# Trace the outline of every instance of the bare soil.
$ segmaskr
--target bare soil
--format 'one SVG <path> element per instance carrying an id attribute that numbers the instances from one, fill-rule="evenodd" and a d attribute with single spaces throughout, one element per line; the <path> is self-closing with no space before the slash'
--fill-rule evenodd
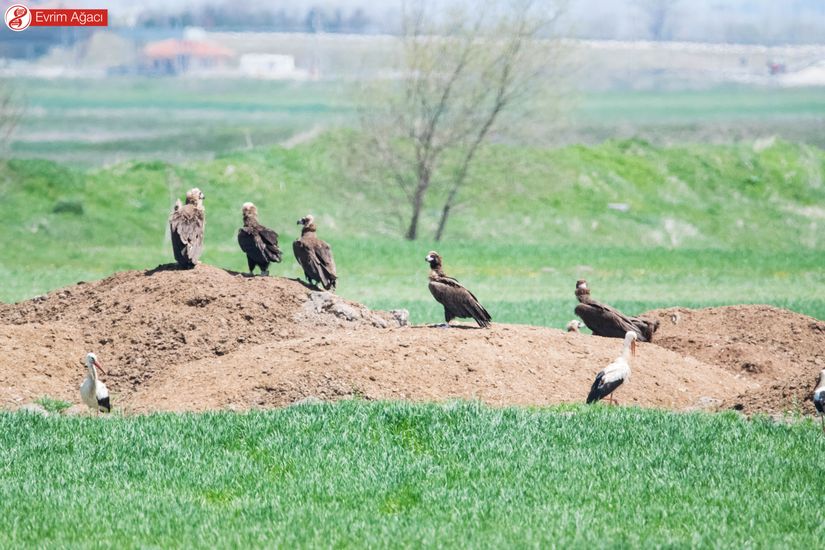
<path id="1" fill-rule="evenodd" d="M 478 329 L 470 324 L 448 329 L 407 325 L 404 312 L 378 312 L 326 292 L 318 292 L 297 281 L 281 278 L 250 277 L 203 265 L 185 272 L 164 265 L 152 271 L 122 272 L 96 283 L 81 283 L 17 304 L 0 304 L 0 409 L 16 409 L 43 396 L 79 403 L 78 387 L 85 375 L 84 356 L 93 350 L 109 373 L 105 377 L 115 408 L 128 413 L 279 407 L 307 399 L 333 400 L 351 397 L 424 401 L 476 399 L 495 405 L 542 405 L 583 401 L 595 374 L 621 353 L 622 341 L 529 326 L 494 324 L 491 329 Z M 825 365 L 825 322 L 767 306 L 733 306 L 701 310 L 671 309 L 648 312 L 663 319 L 653 344 L 640 344 L 631 381 L 616 392 L 620 403 L 679 410 L 736 408 L 748 412 L 812 411 L 810 395 L 814 378 Z"/>
<path id="2" fill-rule="evenodd" d="M 661 324 L 654 341 L 658 345 L 683 355 L 690 355 L 706 363 L 714 365 L 750 382 L 751 387 L 727 399 L 729 406 L 750 413 L 800 412 L 813 415 L 812 394 L 821 370 L 825 367 L 825 322 L 786 310 L 764 305 L 740 305 L 693 310 L 685 308 L 672 308 L 652 311 L 644 315 L 659 317 Z"/>

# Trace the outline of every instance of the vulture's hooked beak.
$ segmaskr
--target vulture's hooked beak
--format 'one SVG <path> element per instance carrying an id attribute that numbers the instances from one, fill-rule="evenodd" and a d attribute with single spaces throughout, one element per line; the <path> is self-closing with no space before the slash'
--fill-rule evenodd
<path id="1" fill-rule="evenodd" d="M 102 374 L 107 375 L 107 374 L 98 361 L 95 359 L 93 362 L 94 365 Z"/>

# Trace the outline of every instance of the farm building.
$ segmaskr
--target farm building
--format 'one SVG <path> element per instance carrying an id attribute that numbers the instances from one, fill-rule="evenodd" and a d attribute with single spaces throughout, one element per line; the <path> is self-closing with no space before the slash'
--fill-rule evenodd
<path id="1" fill-rule="evenodd" d="M 210 69 L 227 65 L 235 57 L 235 52 L 222 46 L 202 41 L 170 39 L 147 43 L 143 51 L 150 71 L 156 74 L 171 75 L 179 75 L 193 70 Z"/>

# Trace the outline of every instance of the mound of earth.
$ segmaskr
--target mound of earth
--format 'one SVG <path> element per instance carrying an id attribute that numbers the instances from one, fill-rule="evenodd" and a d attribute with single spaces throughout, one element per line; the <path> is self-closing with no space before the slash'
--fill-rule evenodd
<path id="1" fill-rule="evenodd" d="M 95 351 L 109 374 L 103 378 L 110 389 L 115 407 L 125 412 L 192 411 L 283 406 L 308 398 L 330 400 L 348 397 L 419 400 L 476 399 L 495 405 L 538 405 L 583 401 L 595 374 L 621 353 L 622 341 L 528 326 L 495 324 L 489 331 L 468 325 L 450 329 L 408 326 L 405 311 L 379 312 L 289 279 L 250 277 L 203 265 L 193 270 L 178 270 L 165 265 L 150 271 L 123 272 L 94 283 L 81 283 L 25 302 L 0 306 L 0 408 L 15 409 L 42 396 L 78 402 L 78 387 L 86 372 L 82 362 L 87 351 Z M 730 408 L 779 411 L 789 408 L 777 396 L 795 383 L 803 400 L 811 385 L 788 375 L 795 359 L 805 360 L 805 377 L 817 363 L 809 361 L 817 349 L 822 358 L 822 323 L 793 313 L 760 306 L 709 310 L 663 310 L 650 313 L 664 320 L 654 344 L 640 344 L 631 382 L 618 390 L 617 398 L 624 403 L 684 410 Z M 765 340 L 755 335 L 745 340 L 741 332 L 748 323 L 764 327 L 779 324 L 790 333 L 775 333 L 761 356 L 757 355 Z M 723 343 L 748 344 L 753 369 L 743 369 L 733 361 L 736 348 L 723 353 L 712 348 Z M 793 355 L 788 359 L 766 361 L 775 343 Z"/>
<path id="2" fill-rule="evenodd" d="M 24 390 L 30 386 L 32 373 L 41 377 L 37 395 L 64 396 L 73 400 L 77 397 L 65 391 L 64 384 L 77 379 L 87 351 L 94 351 L 111 372 L 105 381 L 113 391 L 132 393 L 168 366 L 230 354 L 243 347 L 276 340 L 291 340 L 311 334 L 331 333 L 346 326 L 348 330 L 406 324 L 405 312 L 375 312 L 330 293 L 312 290 L 299 281 L 282 278 L 250 277 L 201 264 L 194 270 L 179 270 L 172 266 L 161 266 L 155 270 L 122 272 L 95 283 L 82 283 L 0 309 L 0 342 L 4 351 L 0 366 L 0 400 L 4 393 L 31 398 Z"/>
<path id="3" fill-rule="evenodd" d="M 654 338 L 655 344 L 683 355 L 689 355 L 709 364 L 717 365 L 740 378 L 751 382 L 751 388 L 729 398 L 730 406 L 748 413 L 765 412 L 801 411 L 813 415 L 812 392 L 825 365 L 825 322 L 786 310 L 764 305 L 739 305 L 694 310 L 683 308 L 673 308 L 651 311 L 644 315 L 659 318 L 661 325 Z"/>

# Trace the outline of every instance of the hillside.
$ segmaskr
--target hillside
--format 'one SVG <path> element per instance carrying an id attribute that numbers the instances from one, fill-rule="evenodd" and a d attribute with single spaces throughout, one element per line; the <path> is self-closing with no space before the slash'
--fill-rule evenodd
<path id="1" fill-rule="evenodd" d="M 638 141 L 609 142 L 600 146 L 536 149 L 490 146 L 482 152 L 472 183 L 451 220 L 443 243 L 430 242 L 438 207 L 437 192 L 424 210 L 421 241 L 402 241 L 398 197 L 392 184 L 367 185 L 346 153 L 354 136 L 337 132 L 291 149 L 277 148 L 230 154 L 213 161 L 174 165 L 161 162 L 131 162 L 88 171 L 36 159 L 0 162 L 0 301 L 21 300 L 81 280 L 97 280 L 117 270 L 138 269 L 170 261 L 166 220 L 173 201 L 194 185 L 206 192 L 207 226 L 204 262 L 240 272 L 246 266 L 235 239 L 242 203 L 250 199 L 258 205 L 262 221 L 280 232 L 286 260 L 273 268 L 275 274 L 296 278 L 300 273 L 288 249 L 298 234 L 295 219 L 309 212 L 317 216 L 320 236 L 333 245 L 345 295 L 375 308 L 406 307 L 416 322 L 436 322 L 441 315 L 426 289 L 425 251 L 435 248 L 443 253 L 448 271 L 470 285 L 499 321 L 563 326 L 571 313 L 571 284 L 583 276 L 598 282 L 601 297 L 635 311 L 677 305 L 692 307 L 742 303 L 769 303 L 825 319 L 825 296 L 815 290 L 823 287 L 822 255 L 825 194 L 825 154 L 821 149 L 775 141 L 727 146 L 689 145 L 660 148 Z"/>

